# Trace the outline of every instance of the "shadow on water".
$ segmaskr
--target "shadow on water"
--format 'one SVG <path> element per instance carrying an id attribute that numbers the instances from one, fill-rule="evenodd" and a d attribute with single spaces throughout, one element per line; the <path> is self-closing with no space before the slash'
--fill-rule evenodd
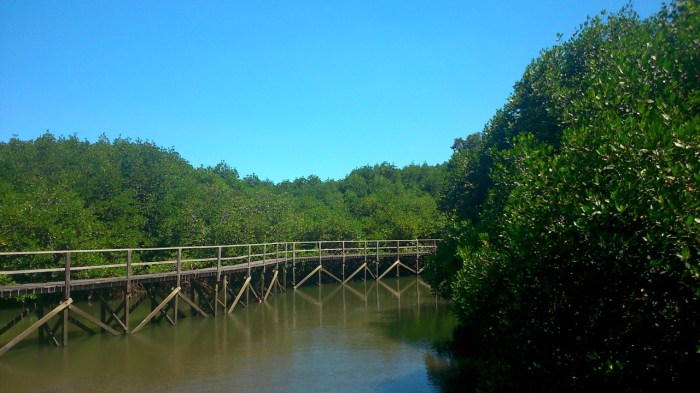
<path id="1" fill-rule="evenodd" d="M 454 330 L 457 325 L 457 320 L 450 308 L 449 302 L 432 294 L 429 287 L 419 279 L 412 282 L 402 279 L 380 283 L 378 290 L 394 298 L 394 307 L 388 306 L 392 301 L 386 298 L 381 301 L 386 307 L 379 312 L 383 315 L 371 324 L 387 338 L 400 341 L 425 350 L 424 358 L 425 370 L 406 375 L 399 380 L 394 380 L 378 386 L 378 391 L 386 392 L 405 391 L 416 391 L 416 380 L 426 377 L 433 388 L 442 393 L 463 392 L 475 392 L 475 378 L 464 374 L 450 348 Z"/>

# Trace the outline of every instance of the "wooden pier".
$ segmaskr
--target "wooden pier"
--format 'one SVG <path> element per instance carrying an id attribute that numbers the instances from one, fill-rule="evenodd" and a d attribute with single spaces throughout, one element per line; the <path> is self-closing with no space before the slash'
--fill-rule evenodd
<path id="1" fill-rule="evenodd" d="M 11 252 L 0 252 L 0 276 L 9 276 L 14 283 L 10 285 L 0 285 L 0 299 L 20 298 L 31 294 L 33 310 L 23 306 L 21 313 L 7 322 L 0 320 L 0 356 L 31 335 L 37 335 L 40 343 L 51 343 L 57 346 L 67 346 L 70 323 L 88 334 L 96 334 L 95 328 L 113 335 L 135 334 L 148 325 L 164 319 L 173 326 L 179 318 L 187 317 L 181 307 L 190 308 L 190 314 L 205 318 L 233 312 L 237 306 L 246 307 L 255 302 L 262 303 L 272 294 L 312 282 L 320 285 L 325 282 L 344 284 L 353 279 L 367 280 L 367 275 L 378 281 L 394 271 L 397 276 L 402 272 L 417 275 L 423 271 L 423 258 L 436 250 L 438 239 L 416 239 L 408 240 L 332 241 L 295 242 L 231 245 L 118 249 Z M 100 317 L 94 316 L 74 304 L 74 299 L 95 299 L 100 302 Z M 31 313 L 36 313 L 37 321 L 20 332 L 12 328 Z M 150 311 L 144 319 L 135 320 L 131 314 L 142 304 L 150 304 Z M 1 336 L 15 332 L 14 336 L 6 343 Z M 110 306 L 109 299 L 120 301 L 117 307 Z M 21 268 L 27 266 L 43 266 L 35 269 Z M 48 304 L 51 311 L 44 312 Z"/>

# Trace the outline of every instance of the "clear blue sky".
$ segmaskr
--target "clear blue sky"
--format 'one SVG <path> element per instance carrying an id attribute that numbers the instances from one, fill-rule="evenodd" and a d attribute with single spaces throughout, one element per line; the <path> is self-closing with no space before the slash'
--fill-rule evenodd
<path id="1" fill-rule="evenodd" d="M 36 1 L 6 0 L 0 1 L 0 142 L 15 136 L 27 141 L 47 131 L 94 141 L 102 134 L 149 140 L 163 147 L 175 149 L 194 166 L 212 166 L 223 160 L 244 175 L 253 173 L 276 182 L 314 174 L 322 178 L 342 178 L 356 167 L 386 161 L 399 166 L 415 163 L 437 164 L 449 159 L 454 138 L 480 131 L 496 110 L 502 106 L 527 64 L 555 42 L 557 31 L 567 36 L 587 18 L 603 9 L 618 11 L 626 0 L 592 1 L 286 1 Z M 661 0 L 635 0 L 634 8 L 643 18 L 661 9 Z"/>

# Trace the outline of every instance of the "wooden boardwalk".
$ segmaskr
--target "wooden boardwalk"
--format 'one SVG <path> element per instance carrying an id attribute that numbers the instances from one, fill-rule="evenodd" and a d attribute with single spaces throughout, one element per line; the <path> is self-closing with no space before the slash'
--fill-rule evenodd
<path id="1" fill-rule="evenodd" d="M 0 286 L 0 298 L 14 298 L 25 295 L 36 295 L 38 300 L 35 309 L 38 320 L 0 348 L 0 355 L 38 330 L 40 342 L 48 339 L 58 346 L 58 331 L 62 331 L 62 345 L 67 345 L 68 327 L 71 322 L 84 331 L 94 333 L 85 323 L 77 321 L 75 316 L 113 335 L 134 334 L 155 320 L 165 319 L 174 326 L 183 315 L 177 300 L 182 300 L 195 313 L 205 318 L 220 313 L 231 313 L 238 304 L 246 307 L 254 300 L 262 303 L 275 290 L 284 291 L 289 283 L 295 289 L 315 277 L 321 285 L 322 278 L 343 284 L 357 277 L 379 280 L 391 272 L 403 270 L 416 275 L 422 272 L 421 258 L 434 252 L 437 246 L 438 239 L 417 239 L 411 240 L 333 241 L 295 242 L 232 245 L 119 249 L 0 252 L 0 276 L 10 276 L 15 283 Z M 123 301 L 114 309 L 102 298 L 102 311 L 100 319 L 90 315 L 73 304 L 72 292 L 103 293 L 107 291 L 121 291 Z M 151 299 L 151 313 L 133 329 L 130 314 L 147 298 Z M 47 313 L 43 312 L 42 295 L 62 294 L 60 302 Z M 21 314 L 5 324 L 0 320 L 0 337 L 30 312 L 23 309 Z M 43 268 L 25 269 L 11 267 L 38 265 Z M 49 323 L 52 318 L 59 320 L 53 326 Z M 189 289 L 189 295 L 184 292 L 183 287 Z"/>

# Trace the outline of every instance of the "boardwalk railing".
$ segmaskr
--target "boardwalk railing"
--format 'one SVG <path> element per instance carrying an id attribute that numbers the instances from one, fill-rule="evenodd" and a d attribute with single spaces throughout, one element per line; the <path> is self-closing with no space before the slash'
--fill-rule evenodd
<path id="1" fill-rule="evenodd" d="M 219 278 L 225 272 L 247 270 L 257 267 L 290 263 L 294 264 L 316 260 L 340 260 L 361 257 L 365 260 L 376 260 L 383 257 L 420 256 L 433 253 L 439 239 L 417 239 L 413 240 L 325 241 L 303 242 L 285 242 L 233 245 L 170 247 L 114 249 L 13 252 L 0 252 L 0 276 L 9 276 L 18 284 L 0 285 L 0 298 L 15 297 L 19 295 L 57 292 L 124 285 L 128 287 L 135 282 L 147 282 L 175 280 L 179 281 L 186 276 L 215 276 Z M 38 264 L 48 267 L 30 269 L 21 267 Z"/>
<path id="2" fill-rule="evenodd" d="M 0 283 L 10 278 L 12 284 L 0 286 L 0 298 L 11 298 L 23 295 L 62 294 L 62 301 L 48 313 L 37 310 L 37 321 L 0 349 L 0 355 L 36 330 L 44 332 L 58 345 L 55 337 L 60 324 L 63 335 L 63 345 L 67 345 L 67 334 L 69 321 L 87 331 L 91 329 L 69 317 L 70 312 L 112 334 L 128 334 L 137 332 L 154 319 L 165 318 L 174 325 L 181 313 L 178 308 L 178 299 L 183 300 L 195 312 L 205 317 L 212 313 L 216 316 L 220 308 L 229 313 L 239 304 L 247 306 L 251 298 L 261 302 L 267 299 L 273 289 L 286 290 L 288 282 L 296 289 L 316 275 L 320 284 L 323 276 L 344 285 L 362 272 L 365 280 L 368 274 L 377 281 L 395 269 L 398 276 L 400 268 L 418 276 L 421 272 L 420 257 L 434 252 L 440 239 L 414 239 L 410 240 L 384 240 L 285 242 L 232 245 L 17 252 L 0 252 Z M 106 301 L 102 301 L 103 313 L 99 320 L 72 303 L 71 291 L 97 291 L 110 288 L 123 289 L 123 303 L 113 310 Z M 130 313 L 147 297 L 151 298 L 151 313 L 135 327 L 130 329 Z M 53 329 L 47 328 L 50 318 L 63 314 L 63 321 L 56 324 Z M 15 319 L 0 328 L 0 335 L 9 330 L 19 320 Z M 172 283 L 166 297 L 158 283 Z M 190 289 L 190 295 L 184 294 L 183 285 Z M 134 286 L 139 286 L 140 296 L 134 292 Z M 160 296 L 163 300 L 158 304 L 155 296 Z M 273 273 L 268 282 L 268 269 Z M 19 319 L 28 311 L 22 310 Z"/>

